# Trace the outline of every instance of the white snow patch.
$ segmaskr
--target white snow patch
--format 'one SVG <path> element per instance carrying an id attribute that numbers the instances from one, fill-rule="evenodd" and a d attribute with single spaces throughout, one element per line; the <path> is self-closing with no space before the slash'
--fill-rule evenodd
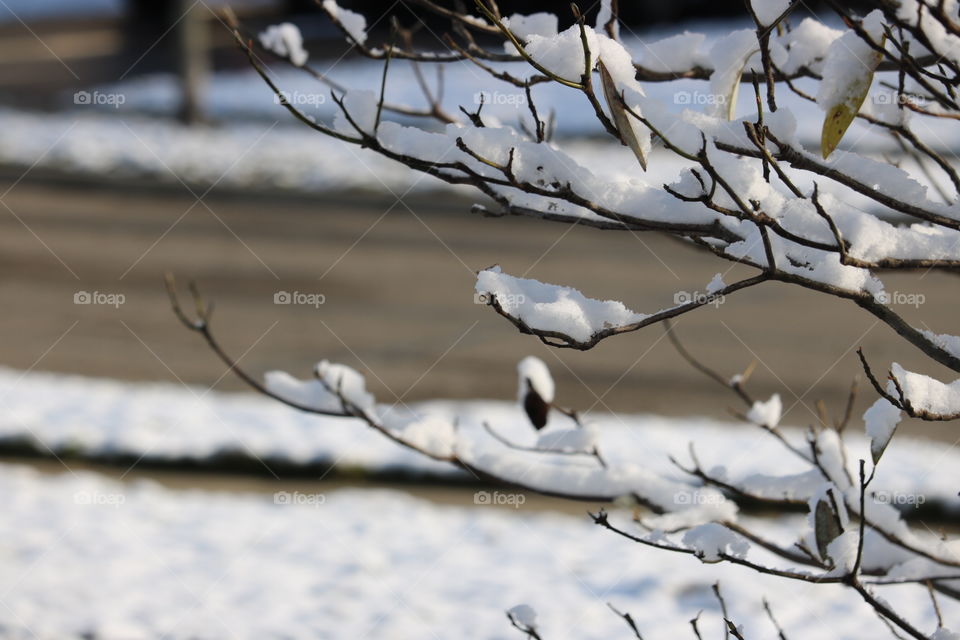
<path id="1" fill-rule="evenodd" d="M 717 273 L 706 286 L 706 292 L 709 296 L 723 289 L 727 286 L 723 279 L 723 275 L 721 273 Z"/>
<path id="2" fill-rule="evenodd" d="M 534 631 L 537 627 L 537 613 L 532 607 L 526 604 L 521 604 L 513 607 L 508 610 L 508 614 L 520 625 Z"/>
<path id="3" fill-rule="evenodd" d="M 348 366 L 323 360 L 316 365 L 315 373 L 320 380 L 337 395 L 342 397 L 354 406 L 366 412 L 371 410 L 374 405 L 374 396 L 367 392 L 365 386 L 365 380 L 362 374 Z"/>
<path id="4" fill-rule="evenodd" d="M 303 66 L 308 58 L 308 53 L 303 47 L 303 39 L 299 28 L 291 23 L 283 23 L 276 25 L 271 25 L 259 35 L 260 44 L 265 48 L 280 56 L 289 58 L 292 63 L 297 66 Z"/>
<path id="5" fill-rule="evenodd" d="M 324 0 L 322 6 L 332 18 L 338 21 L 343 27 L 351 38 L 358 44 L 363 45 L 367 39 L 366 28 L 366 19 L 363 15 L 341 7 L 337 4 L 336 0 Z"/>
<path id="6" fill-rule="evenodd" d="M 0 414 L 0 439 L 32 440 L 40 451 L 68 451 L 91 456 L 146 456 L 155 461 L 190 459 L 200 464 L 226 451 L 297 464 L 336 464 L 377 472 L 401 470 L 413 474 L 467 477 L 448 464 L 435 461 L 402 447 L 356 420 L 306 414 L 254 394 L 209 392 L 170 384 L 129 383 L 36 372 L 26 373 L 0 368 L 0 393 L 5 399 L 5 411 Z M 531 475 L 531 455 L 514 452 L 490 437 L 482 423 L 492 424 L 505 439 L 527 446 L 538 445 L 522 409 L 514 401 L 424 402 L 403 410 L 382 405 L 373 410 L 389 430 L 404 440 L 422 444 L 435 454 L 449 453 L 454 443 L 452 424 L 457 423 L 457 443 L 470 445 L 460 454 L 517 472 L 517 479 L 550 482 L 550 473 L 565 471 L 564 483 L 579 473 L 583 487 L 616 497 L 641 488 L 656 492 L 663 504 L 673 509 L 679 504 L 723 504 L 714 514 L 726 517 L 732 504 L 713 494 L 694 496 L 687 487 L 663 480 L 678 476 L 669 458 L 688 460 L 688 444 L 695 443 L 702 466 L 727 481 L 753 488 L 768 487 L 771 494 L 806 500 L 816 488 L 805 474 L 808 470 L 774 439 L 751 427 L 701 418 L 669 418 L 647 415 L 583 415 L 587 433 L 565 434 L 580 439 L 595 430 L 595 441 L 610 469 L 605 475 L 588 456 L 573 466 L 569 455 L 558 461 L 546 454 L 533 454 L 542 468 Z M 872 490 L 918 495 L 952 508 L 956 503 L 955 479 L 949 471 L 960 463 L 960 454 L 944 451 L 940 443 L 900 438 L 897 447 L 888 449 Z M 339 402 L 324 391 L 318 380 L 299 382 L 283 373 L 270 386 L 286 398 L 340 412 Z M 843 476 L 843 459 L 827 429 L 816 443 L 833 476 Z M 854 475 L 856 460 L 869 455 L 869 439 L 852 431 L 845 438 L 851 451 L 846 462 Z M 781 428 L 785 438 L 800 445 L 804 434 L 789 428 Z M 877 516 L 892 516 L 891 525 L 896 524 L 895 509 Z M 943 460 L 931 471 L 930 459 Z M 555 436 L 564 445 L 567 437 Z"/>
<path id="7" fill-rule="evenodd" d="M 279 397 L 292 403 L 315 410 L 333 413 L 339 413 L 343 411 L 342 401 L 333 394 L 317 379 L 300 380 L 283 371 L 269 371 L 264 374 L 264 384 L 267 390 Z"/>
<path id="8" fill-rule="evenodd" d="M 929 376 L 908 371 L 897 363 L 893 363 L 890 370 L 899 383 L 905 397 L 916 410 L 925 411 L 936 414 L 951 414 L 960 412 L 960 379 L 948 384 L 939 381 Z M 888 392 L 896 397 L 897 392 L 891 380 L 888 384 Z"/>
<path id="9" fill-rule="evenodd" d="M 850 589 L 824 584 L 797 599 L 796 584 L 729 565 L 703 565 L 678 554 L 644 549 L 601 531 L 586 518 L 512 509 L 444 507 L 394 491 L 303 489 L 280 500 L 272 495 L 167 489 L 150 482 L 119 483 L 88 472 L 46 474 L 26 467 L 0 464 L 0 495 L 8 497 L 0 524 L 4 570 L 0 575 L 4 599 L 0 620 L 4 636 L 12 639 L 97 637 L 106 640 L 167 637 L 173 640 L 222 637 L 249 639 L 285 637 L 349 640 L 372 635 L 408 640 L 441 636 L 470 640 L 515 637 L 503 612 L 522 602 L 537 610 L 534 620 L 526 610 L 513 610 L 522 622 L 535 623 L 543 637 L 564 637 L 565 631 L 589 625 L 590 633 L 603 638 L 623 637 L 623 620 L 609 611 L 607 601 L 633 616 L 646 637 L 677 638 L 689 635 L 689 622 L 711 598 L 709 585 L 720 579 L 729 602 L 756 602 L 765 595 L 793 637 L 819 637 L 825 617 L 831 621 L 830 637 L 842 640 L 884 636 L 886 628 Z M 926 629 L 937 623 L 924 588 L 889 587 L 883 595 L 896 598 L 898 611 Z M 761 607 L 745 607 L 736 614 L 746 637 L 764 637 L 770 625 Z M 693 536 L 694 544 L 738 552 L 740 543 L 710 526 Z M 719 613 L 712 604 L 703 611 L 701 625 L 720 629 Z M 797 520 L 765 532 L 772 540 L 789 538 Z M 610 515 L 629 527 L 629 514 L 615 512 Z M 612 588 L 605 599 L 591 596 Z M 936 640 L 952 640 L 941 632 Z"/>
<path id="10" fill-rule="evenodd" d="M 600 436 L 599 430 L 595 424 L 589 423 L 581 427 L 543 431 L 538 435 L 537 448 L 552 451 L 574 453 L 590 453 L 594 451 Z"/>
<path id="11" fill-rule="evenodd" d="M 774 394 L 766 401 L 755 401 L 746 416 L 749 421 L 755 424 L 762 425 L 772 428 L 776 427 L 780 422 L 782 410 L 782 402 L 779 394 Z"/>
<path id="12" fill-rule="evenodd" d="M 640 50 L 640 64 L 651 71 L 663 73 L 678 72 L 694 68 L 712 68 L 708 55 L 702 48 L 707 39 L 704 34 L 685 31 L 681 33 L 672 35 L 650 42 L 644 42 Z"/>
<path id="13" fill-rule="evenodd" d="M 503 24 L 518 38 L 523 42 L 527 41 L 533 36 L 548 38 L 558 36 L 558 18 L 556 14 L 543 12 L 526 15 L 514 14 L 502 19 Z M 508 44 L 512 50 L 512 44 Z"/>
<path id="14" fill-rule="evenodd" d="M 479 272 L 476 287 L 477 293 L 494 296 L 504 312 L 539 330 L 561 333 L 581 342 L 589 341 L 592 336 L 603 329 L 622 326 L 641 321 L 648 316 L 631 311 L 618 301 L 604 301 L 588 298 L 575 289 L 507 275 L 502 273 L 499 266 Z"/>
<path id="15" fill-rule="evenodd" d="M 828 111 L 834 106 L 852 101 L 864 88 L 864 84 L 869 82 L 872 74 L 879 60 L 875 51 L 852 30 L 847 30 L 842 36 L 831 43 L 823 67 L 823 78 L 818 87 L 817 102 L 824 111 Z M 880 43 L 883 35 L 883 16 L 879 10 L 874 10 L 864 18 L 862 27 L 875 43 Z"/>
<path id="16" fill-rule="evenodd" d="M 788 9 L 793 0 L 751 0 L 750 4 L 760 23 L 764 25 L 770 25 Z"/>
<path id="17" fill-rule="evenodd" d="M 881 397 L 865 411 L 863 417 L 865 424 L 866 433 L 871 443 L 871 454 L 875 463 L 879 459 L 893 435 L 901 419 L 901 410 L 885 399 Z"/>
<path id="18" fill-rule="evenodd" d="M 545 402 L 552 403 L 555 396 L 555 384 L 548 367 L 541 359 L 534 356 L 527 356 L 518 363 L 519 386 L 518 391 L 518 401 L 522 404 L 528 391 L 527 385 L 529 384 Z"/>
<path id="19" fill-rule="evenodd" d="M 722 554 L 738 557 L 745 557 L 750 549 L 749 541 L 720 524 L 716 523 L 708 523 L 693 528 L 686 532 L 683 537 L 684 544 L 697 550 L 697 555 L 705 562 L 719 562 Z"/>

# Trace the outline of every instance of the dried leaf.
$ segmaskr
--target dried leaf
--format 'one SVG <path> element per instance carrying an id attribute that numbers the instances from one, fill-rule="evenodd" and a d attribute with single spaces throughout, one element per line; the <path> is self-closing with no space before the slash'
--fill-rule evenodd
<path id="1" fill-rule="evenodd" d="M 901 410 L 884 398 L 879 398 L 863 415 L 867 435 L 870 439 L 870 449 L 873 462 L 876 466 L 892 438 L 902 417 Z"/>
<path id="2" fill-rule="evenodd" d="M 601 60 L 598 65 L 604 94 L 608 106 L 623 143 L 631 149 L 638 160 L 643 170 L 647 169 L 646 147 L 641 143 L 640 135 L 645 135 L 649 137 L 649 133 L 638 133 L 635 128 L 635 121 L 627 112 L 623 105 L 615 83 L 612 77 Z"/>
<path id="3" fill-rule="evenodd" d="M 882 54 L 873 51 L 862 70 L 864 72 L 852 78 L 847 90 L 848 98 L 841 103 L 836 105 L 829 109 L 824 120 L 821 138 L 821 152 L 824 159 L 828 158 L 837 147 L 859 111 L 869 91 L 875 70 L 882 58 Z"/>
<path id="4" fill-rule="evenodd" d="M 748 62 L 760 49 L 754 49 L 747 52 L 741 60 L 737 62 L 737 66 L 732 74 L 727 80 L 728 83 L 723 92 L 715 97 L 719 100 L 719 105 L 725 106 L 723 115 L 729 120 L 734 120 L 736 109 L 743 72 Z"/>
<path id="5" fill-rule="evenodd" d="M 527 380 L 528 390 L 524 397 L 523 406 L 527 415 L 535 429 L 540 430 L 545 427 L 548 419 L 550 405 L 537 392 Z"/>
<path id="6" fill-rule="evenodd" d="M 842 532 L 838 523 L 837 516 L 832 506 L 827 500 L 822 499 L 817 502 L 814 515 L 815 529 L 815 535 L 818 552 L 823 559 L 828 558 L 827 551 L 830 543 L 842 534 Z"/>

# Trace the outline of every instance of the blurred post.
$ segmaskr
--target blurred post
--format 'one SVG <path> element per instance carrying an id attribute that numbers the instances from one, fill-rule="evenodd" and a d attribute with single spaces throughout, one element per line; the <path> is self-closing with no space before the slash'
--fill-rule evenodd
<path id="1" fill-rule="evenodd" d="M 196 124 L 204 120 L 203 100 L 210 72 L 210 40 L 206 20 L 207 8 L 194 0 L 176 0 L 179 20 L 176 25 L 176 47 L 177 71 L 181 89 L 181 102 L 178 115 L 181 120 L 188 124 Z"/>

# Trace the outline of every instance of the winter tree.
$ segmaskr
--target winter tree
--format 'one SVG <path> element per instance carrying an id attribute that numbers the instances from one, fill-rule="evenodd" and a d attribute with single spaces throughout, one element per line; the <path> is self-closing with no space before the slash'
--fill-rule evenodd
<path id="1" fill-rule="evenodd" d="M 529 357 L 520 363 L 518 397 L 538 435 L 535 446 L 518 445 L 489 426 L 471 431 L 442 416 L 390 409 L 376 402 L 359 371 L 323 360 L 308 380 L 273 371 L 263 380 L 241 369 L 216 339 L 208 307 L 198 295 L 196 316 L 184 311 L 170 282 L 174 310 L 251 388 L 307 413 L 348 417 L 423 455 L 464 469 L 479 478 L 570 499 L 616 502 L 634 509 L 592 514 L 596 525 L 640 545 L 807 583 L 845 585 L 882 619 L 896 638 L 959 638 L 945 627 L 937 602 L 960 599 L 959 543 L 910 526 L 893 506 L 874 500 L 871 487 L 884 475 L 883 455 L 904 415 L 933 422 L 960 419 L 960 381 L 946 382 L 857 354 L 876 400 L 859 421 L 848 406 L 834 425 L 813 425 L 802 439 L 780 429 L 781 400 L 751 396 L 745 375 L 712 370 L 685 349 L 668 321 L 751 287 L 796 285 L 858 305 L 940 366 L 960 374 L 960 337 L 914 327 L 893 309 L 883 279 L 891 271 L 954 270 L 960 267 L 960 176 L 938 142 L 952 141 L 960 114 L 960 23 L 957 0 L 877 0 L 875 10 L 859 16 L 832 0 L 833 16 L 797 18 L 800 1 L 754 0 L 745 9 L 754 26 L 734 31 L 707 45 L 703 35 L 686 32 L 636 47 L 621 40 L 616 1 L 604 1 L 596 19 L 588 21 L 575 4 L 561 17 L 573 25 L 561 31 L 558 14 L 503 15 L 494 0 L 410 2 L 450 23 L 442 50 L 417 50 L 410 32 L 396 24 L 388 40 L 374 44 L 365 17 L 325 0 L 320 5 L 358 54 L 383 62 L 383 84 L 349 91 L 311 67 L 297 27 L 286 23 L 253 35 L 234 22 L 235 40 L 286 110 L 316 132 L 367 149 L 451 184 L 472 186 L 485 197 L 473 212 L 487 216 L 527 216 L 549 223 L 637 233 L 661 232 L 716 256 L 717 264 L 738 263 L 756 270 L 750 277 L 727 283 L 719 275 L 705 287 L 708 294 L 665 309 L 633 311 L 619 301 L 597 300 L 569 287 L 516 277 L 495 267 L 478 272 L 475 292 L 516 329 L 555 348 L 584 350 L 640 329 L 665 327 L 681 356 L 730 392 L 742 406 L 742 418 L 777 441 L 803 468 L 789 475 L 732 477 L 722 466 L 702 464 L 695 441 L 670 476 L 649 471 L 639 450 L 632 462 L 609 462 L 588 419 L 562 405 L 545 363 Z M 637 161 L 633 178 L 615 180 L 593 173 L 552 138 L 551 105 L 538 102 L 538 88 L 556 82 L 588 107 L 611 145 L 626 145 Z M 446 64 L 467 62 L 526 98 L 520 122 L 500 122 L 465 95 L 457 112 L 445 109 L 431 75 Z M 272 54 L 328 85 L 340 112 L 332 122 L 319 122 L 288 101 L 262 61 Z M 746 502 L 785 517 L 800 508 L 809 515 L 787 543 L 737 516 Z M 883 592 L 890 584 L 928 590 L 939 621 L 936 629 L 908 617 Z M 383 90 L 392 65 L 413 64 L 425 94 L 425 107 L 393 104 Z M 869 155 L 846 135 L 856 120 L 895 140 L 909 161 L 896 165 Z M 700 80 L 704 97 L 679 110 L 647 95 L 650 85 L 680 80 Z M 801 143 L 796 115 L 779 103 L 788 94 L 819 106 L 820 146 Z M 509 623 L 531 638 L 539 638 L 536 613 L 524 604 L 508 611 Z M 683 166 L 667 185 L 644 177 L 666 151 Z M 866 432 L 870 451 L 855 451 L 844 439 L 846 425 Z M 629 613 L 615 610 L 630 635 L 642 636 Z M 400 124 L 387 115 L 398 114 L 421 125 Z M 727 633 L 744 637 L 732 618 Z"/>

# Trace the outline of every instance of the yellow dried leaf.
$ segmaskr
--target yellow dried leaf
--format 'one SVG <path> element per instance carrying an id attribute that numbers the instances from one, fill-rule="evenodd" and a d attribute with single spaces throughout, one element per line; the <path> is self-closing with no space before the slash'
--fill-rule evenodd
<path id="1" fill-rule="evenodd" d="M 868 62 L 863 69 L 863 73 L 852 79 L 847 92 L 849 97 L 841 103 L 836 105 L 829 109 L 824 120 L 821 137 L 821 152 L 824 159 L 828 158 L 839 144 L 849 127 L 852 123 L 866 98 L 872 83 L 874 72 L 882 58 L 882 54 L 874 52 Z"/>
<path id="2" fill-rule="evenodd" d="M 827 113 L 823 125 L 821 139 L 821 151 L 824 159 L 828 158 L 836 148 L 856 116 L 866 96 L 866 92 L 869 88 L 869 83 L 864 91 L 855 98 L 834 106 Z"/>

